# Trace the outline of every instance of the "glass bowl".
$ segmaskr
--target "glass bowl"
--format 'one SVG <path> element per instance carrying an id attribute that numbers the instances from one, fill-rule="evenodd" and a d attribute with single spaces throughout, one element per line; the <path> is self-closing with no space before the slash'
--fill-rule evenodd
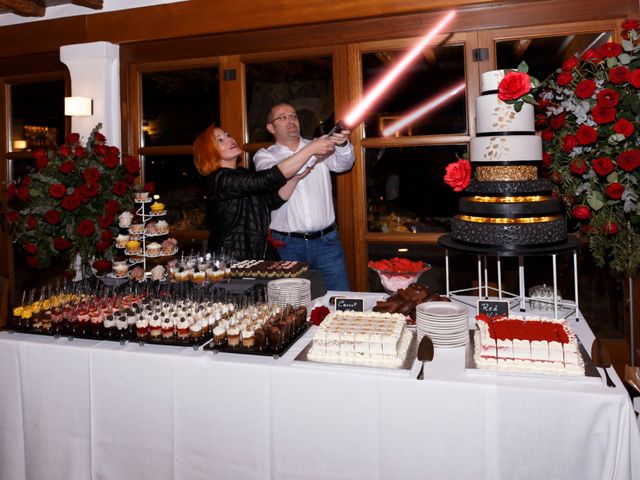
<path id="1" fill-rule="evenodd" d="M 425 264 L 422 269 L 414 272 L 381 270 L 373 267 L 369 267 L 378 274 L 382 285 L 386 292 L 391 295 L 395 294 L 398 290 L 406 288 L 411 284 L 417 282 L 423 273 L 431 269 L 431 265 Z"/>

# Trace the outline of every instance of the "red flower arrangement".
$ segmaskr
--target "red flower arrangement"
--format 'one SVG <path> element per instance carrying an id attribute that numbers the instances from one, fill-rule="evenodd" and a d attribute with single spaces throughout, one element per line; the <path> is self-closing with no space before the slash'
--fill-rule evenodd
<path id="1" fill-rule="evenodd" d="M 132 208 L 131 195 L 134 182 L 139 171 L 138 160 L 127 156 L 121 164 L 119 148 L 107 145 L 98 125 L 91 133 L 85 146 L 80 143 L 80 136 L 76 133 L 68 134 L 65 144 L 56 149 L 34 151 L 35 167 L 31 172 L 8 187 L 8 196 L 11 207 L 7 216 L 12 224 L 14 242 L 21 246 L 27 263 L 34 267 L 48 267 L 53 257 L 64 254 L 72 262 L 79 254 L 85 266 L 93 261 L 93 267 L 99 272 L 109 271 L 114 253 L 111 237 L 118 232 L 117 221 L 118 213 Z"/>
<path id="2" fill-rule="evenodd" d="M 575 222 L 579 235 L 588 242 L 591 253 L 599 266 L 609 264 L 613 271 L 631 275 L 637 274 L 640 260 L 640 120 L 640 20 L 627 20 L 622 25 L 622 43 L 609 42 L 595 49 L 588 50 L 579 58 L 572 58 L 564 62 L 563 67 L 542 83 L 537 97 L 541 113 L 538 124 L 541 129 L 545 156 L 544 164 L 557 192 L 565 202 L 568 214 Z"/>

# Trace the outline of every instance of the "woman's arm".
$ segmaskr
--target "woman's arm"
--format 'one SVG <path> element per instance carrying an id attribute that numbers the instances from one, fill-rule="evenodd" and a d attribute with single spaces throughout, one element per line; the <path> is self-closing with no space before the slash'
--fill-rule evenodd
<path id="1" fill-rule="evenodd" d="M 278 163 L 278 167 L 282 173 L 287 179 L 291 179 L 308 161 L 313 156 L 322 157 L 330 154 L 335 151 L 335 144 L 325 135 L 314 140 L 294 154 L 286 159 Z"/>
<path id="2" fill-rule="evenodd" d="M 289 179 L 285 185 L 279 189 L 278 194 L 281 199 L 285 201 L 289 199 L 295 188 L 300 180 L 305 177 L 311 172 L 311 168 L 306 168 L 300 175 L 296 175 Z"/>

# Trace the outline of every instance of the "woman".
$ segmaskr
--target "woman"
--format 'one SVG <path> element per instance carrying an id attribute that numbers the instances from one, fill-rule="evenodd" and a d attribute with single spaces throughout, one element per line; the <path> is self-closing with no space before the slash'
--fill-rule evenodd
<path id="1" fill-rule="evenodd" d="M 221 128 L 211 125 L 197 137 L 194 146 L 194 163 L 200 174 L 206 177 L 207 205 L 207 226 L 210 232 L 208 248 L 213 251 L 220 251 L 221 247 L 227 252 L 232 252 L 238 260 L 247 259 L 279 259 L 277 252 L 268 242 L 268 231 L 271 210 L 277 209 L 288 199 L 298 183 L 310 172 L 310 168 L 303 168 L 312 156 L 322 157 L 333 152 L 336 145 L 325 137 L 320 137 L 293 155 L 268 170 L 257 172 L 253 172 L 238 166 L 238 160 L 243 152 L 234 139 Z"/>

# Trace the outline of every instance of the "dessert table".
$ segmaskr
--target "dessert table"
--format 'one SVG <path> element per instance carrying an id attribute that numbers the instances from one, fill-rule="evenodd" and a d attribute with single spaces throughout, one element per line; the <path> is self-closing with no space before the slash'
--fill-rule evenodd
<path id="1" fill-rule="evenodd" d="M 458 479 L 640 479 L 640 435 L 629 397 L 613 369 L 608 370 L 617 386 L 609 389 L 602 381 L 469 373 L 465 371 L 464 348 L 436 349 L 434 360 L 425 366 L 424 381 L 416 381 L 414 373 L 389 373 L 365 367 L 324 365 L 293 361 L 312 338 L 314 327 L 280 359 L 175 347 L 116 343 L 0 332 L 0 478 L 5 479 L 258 479 L 373 479 L 453 478 Z M 588 350 L 594 337 L 585 320 L 571 324 Z M 337 294 L 363 298 L 367 308 L 382 294 L 328 292 L 320 301 Z"/>

